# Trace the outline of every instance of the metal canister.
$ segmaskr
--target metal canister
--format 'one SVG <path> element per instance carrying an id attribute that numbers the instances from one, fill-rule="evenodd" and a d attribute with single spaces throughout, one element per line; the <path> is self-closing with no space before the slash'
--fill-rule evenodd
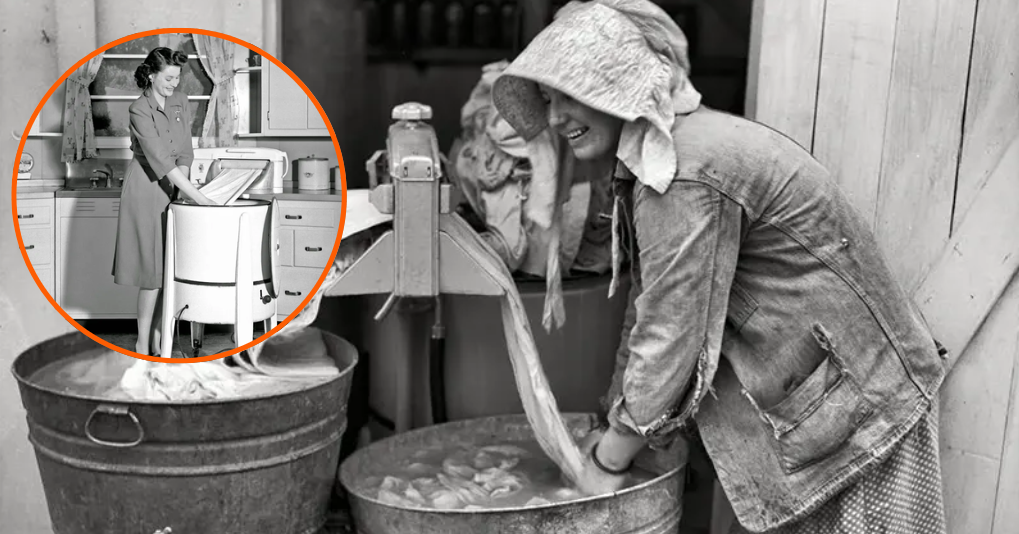
<path id="1" fill-rule="evenodd" d="M 326 158 L 317 158 L 313 156 L 297 159 L 298 189 L 303 190 L 328 190 L 330 186 L 329 160 Z"/>

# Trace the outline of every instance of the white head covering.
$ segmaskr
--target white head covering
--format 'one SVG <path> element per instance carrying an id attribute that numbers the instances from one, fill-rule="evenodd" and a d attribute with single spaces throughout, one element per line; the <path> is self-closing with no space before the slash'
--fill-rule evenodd
<path id="1" fill-rule="evenodd" d="M 690 113 L 700 105 L 701 96 L 690 83 L 686 39 L 678 25 L 658 6 L 646 0 L 595 0 L 586 2 L 571 1 L 557 13 L 555 20 L 532 41 L 495 82 L 493 89 L 493 102 L 500 113 L 525 140 L 535 139 L 548 129 L 546 105 L 539 92 L 538 83 L 555 89 L 590 107 L 625 120 L 616 156 L 641 182 L 661 193 L 665 191 L 674 178 L 677 162 L 671 132 L 676 115 Z"/>

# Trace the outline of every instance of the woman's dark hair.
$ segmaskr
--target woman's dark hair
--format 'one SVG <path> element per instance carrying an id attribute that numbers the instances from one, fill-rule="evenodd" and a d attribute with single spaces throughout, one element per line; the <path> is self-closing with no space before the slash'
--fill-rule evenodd
<path id="1" fill-rule="evenodd" d="M 148 89 L 151 85 L 150 75 L 157 74 L 167 67 L 172 66 L 182 67 L 187 63 L 188 59 L 187 54 L 181 51 L 175 51 L 165 47 L 157 47 L 150 52 L 144 61 L 137 67 L 134 75 L 137 85 L 142 89 Z"/>

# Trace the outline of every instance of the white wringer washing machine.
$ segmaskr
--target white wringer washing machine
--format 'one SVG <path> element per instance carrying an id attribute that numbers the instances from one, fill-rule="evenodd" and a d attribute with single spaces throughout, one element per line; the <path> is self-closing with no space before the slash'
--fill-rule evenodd
<path id="1" fill-rule="evenodd" d="M 235 346 L 239 347 L 253 341 L 254 321 L 265 322 L 267 332 L 276 325 L 279 278 L 279 212 L 276 200 L 236 199 L 224 205 L 202 206 L 176 200 L 167 209 L 160 353 L 165 357 L 171 357 L 175 336 L 174 327 L 180 321 L 189 321 L 193 328 L 193 352 L 201 346 L 201 326 L 205 324 L 233 324 Z M 236 148 L 195 149 L 196 164 L 205 167 L 205 162 L 214 161 L 210 169 L 264 169 L 246 192 L 280 189 L 286 165 L 279 165 L 274 154 L 266 152 L 233 152 Z M 192 170 L 192 181 L 205 184 L 204 176 Z"/>

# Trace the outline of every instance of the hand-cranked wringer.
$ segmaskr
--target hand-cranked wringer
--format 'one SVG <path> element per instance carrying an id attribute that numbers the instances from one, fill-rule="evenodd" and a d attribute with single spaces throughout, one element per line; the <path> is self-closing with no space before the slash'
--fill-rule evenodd
<path id="1" fill-rule="evenodd" d="M 456 294 L 501 296 L 505 291 L 465 249 L 455 236 L 474 231 L 453 209 L 453 185 L 443 181 L 442 159 L 434 129 L 425 122 L 432 118 L 430 106 L 411 102 L 394 107 L 392 114 L 393 124 L 388 128 L 387 149 L 378 151 L 367 162 L 371 191 L 369 200 L 381 213 L 393 215 L 392 228 L 380 236 L 327 293 L 328 297 L 388 293 L 388 298 L 375 316 L 377 321 L 386 316 L 398 298 L 435 298 L 436 322 L 432 329 L 432 350 L 437 353 L 431 359 L 432 390 L 431 395 L 434 422 L 444 422 L 442 350 L 443 332 L 439 294 Z M 388 176 L 379 177 L 376 168 L 378 162 L 384 155 L 387 162 Z M 408 430 L 409 424 L 396 421 L 396 431 Z"/>

